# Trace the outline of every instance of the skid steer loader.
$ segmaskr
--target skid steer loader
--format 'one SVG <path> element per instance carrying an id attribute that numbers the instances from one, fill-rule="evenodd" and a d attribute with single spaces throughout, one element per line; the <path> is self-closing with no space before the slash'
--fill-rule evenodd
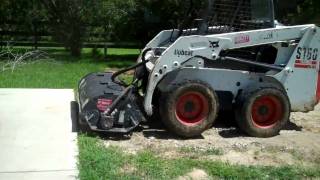
<path id="1" fill-rule="evenodd" d="M 83 78 L 79 84 L 79 93 L 80 121 L 88 125 L 92 131 L 115 133 L 130 133 L 143 121 L 153 115 L 158 115 L 168 129 L 180 136 L 187 137 L 197 136 L 212 126 L 219 112 L 223 110 L 234 110 L 238 127 L 249 135 L 257 137 L 269 137 L 277 135 L 289 120 L 290 112 L 305 112 L 312 111 L 320 99 L 320 78 L 319 74 L 320 46 L 320 28 L 314 25 L 283 26 L 274 20 L 273 0 L 208 0 L 202 9 L 188 12 L 194 14 L 198 13 L 198 17 L 190 27 L 188 23 L 181 23 L 178 29 L 162 31 L 146 45 L 139 57 L 136 65 L 115 73 L 92 73 Z M 130 70 L 135 70 L 133 83 L 127 84 L 117 77 Z"/>

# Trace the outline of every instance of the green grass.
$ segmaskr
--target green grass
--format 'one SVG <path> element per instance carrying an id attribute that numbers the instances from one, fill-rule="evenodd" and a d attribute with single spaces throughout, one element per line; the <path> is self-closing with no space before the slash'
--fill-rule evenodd
<path id="1" fill-rule="evenodd" d="M 140 152 L 136 155 L 131 155 L 124 153 L 119 147 L 105 147 L 100 139 L 84 135 L 80 135 L 78 139 L 79 147 L 80 151 L 79 156 L 79 168 L 80 172 L 79 177 L 84 180 L 107 179 L 173 179 L 182 176 L 196 168 L 204 170 L 211 178 L 236 179 L 290 179 L 313 178 L 320 177 L 320 168 L 306 168 L 290 166 L 280 167 L 248 166 L 236 165 L 220 162 L 195 160 L 187 158 L 165 159 L 157 156 L 151 152 L 147 151 Z"/>
<path id="2" fill-rule="evenodd" d="M 147 151 L 140 152 L 136 155 L 125 154 L 120 148 L 114 147 L 107 148 L 103 146 L 99 138 L 80 135 L 78 139 L 79 149 L 79 177 L 84 180 L 107 179 L 172 179 L 183 175 L 195 168 L 205 170 L 212 178 L 235 179 L 295 179 L 320 177 L 320 167 L 307 169 L 300 167 L 295 167 L 291 166 L 281 167 L 243 166 L 211 161 L 196 160 L 191 158 L 164 159 L 155 155 L 154 153 Z M 84 49 L 83 54 L 81 58 L 71 58 L 66 51 L 61 48 L 43 49 L 48 52 L 54 61 L 41 61 L 23 66 L 12 72 L 10 71 L 0 72 L 0 88 L 76 88 L 77 84 L 81 77 L 89 73 L 99 71 L 103 71 L 109 68 L 122 68 L 133 64 L 139 53 L 139 50 L 123 49 L 109 49 L 107 59 L 104 59 L 101 48 L 93 54 L 91 49 Z M 199 152 L 195 149 L 186 147 L 181 149 L 182 152 L 198 155 L 223 155 L 223 150 L 213 148 L 208 150 Z M 18 52 L 25 51 L 25 49 L 14 49 Z M 0 59 L 0 68 L 3 63 Z"/>
<path id="3" fill-rule="evenodd" d="M 101 53 L 93 56 L 90 49 L 84 49 L 83 54 L 81 58 L 73 58 L 69 56 L 67 52 L 62 49 L 45 49 L 45 51 L 49 52 L 50 56 L 55 61 L 49 60 L 37 61 L 36 63 L 28 64 L 16 69 L 12 72 L 8 70 L 4 72 L 0 72 L 0 88 L 76 88 L 80 78 L 89 73 L 93 72 L 104 71 L 109 68 L 122 68 L 133 64 L 139 53 L 139 50 L 133 49 L 109 49 L 107 58 L 105 60 Z M 0 61 L 0 67 L 4 63 Z M 15 50 L 19 52 L 19 49 Z"/>

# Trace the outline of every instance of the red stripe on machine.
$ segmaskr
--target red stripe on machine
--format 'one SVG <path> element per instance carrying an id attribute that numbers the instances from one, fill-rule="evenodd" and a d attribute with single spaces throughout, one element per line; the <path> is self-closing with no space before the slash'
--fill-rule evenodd
<path id="1" fill-rule="evenodd" d="M 318 104 L 320 100 L 320 72 L 318 72 L 317 88 L 316 91 L 316 100 Z"/>
<path id="2" fill-rule="evenodd" d="M 303 68 L 308 69 L 317 68 L 313 65 L 307 64 L 297 63 L 295 64 L 295 68 Z"/>
<path id="3" fill-rule="evenodd" d="M 318 104 L 320 101 L 320 62 L 318 65 L 318 74 L 317 79 L 318 77 L 317 81 L 316 96 L 316 103 Z"/>
<path id="4" fill-rule="evenodd" d="M 297 68 L 312 69 L 316 69 L 318 64 L 318 61 L 315 60 L 311 61 L 303 62 L 302 60 L 298 59 L 295 61 L 295 63 L 294 67 Z"/>

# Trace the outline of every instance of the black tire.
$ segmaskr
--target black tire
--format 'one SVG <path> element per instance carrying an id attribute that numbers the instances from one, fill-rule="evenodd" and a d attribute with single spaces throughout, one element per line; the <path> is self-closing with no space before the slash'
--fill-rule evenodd
<path id="1" fill-rule="evenodd" d="M 72 121 L 72 132 L 78 132 L 79 130 L 79 107 L 77 102 L 75 101 L 71 101 L 70 104 L 71 119 Z"/>
<path id="2" fill-rule="evenodd" d="M 178 135 L 189 138 L 201 135 L 204 131 L 211 127 L 215 120 L 217 116 L 219 109 L 218 99 L 216 94 L 210 86 L 205 83 L 198 81 L 188 81 L 178 84 L 170 85 L 169 90 L 161 95 L 159 106 L 160 113 L 162 116 L 162 120 L 166 127 L 170 130 Z"/>
<path id="3" fill-rule="evenodd" d="M 288 97 L 284 91 L 274 88 L 261 88 L 254 91 L 247 93 L 243 93 L 238 100 L 235 113 L 237 123 L 241 130 L 247 133 L 248 135 L 256 137 L 272 137 L 278 135 L 281 129 L 288 123 L 290 115 L 290 103 Z"/>

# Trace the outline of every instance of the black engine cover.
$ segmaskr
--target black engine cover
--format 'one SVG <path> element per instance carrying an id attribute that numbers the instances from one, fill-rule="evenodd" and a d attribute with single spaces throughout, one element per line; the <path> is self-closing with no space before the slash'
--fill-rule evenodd
<path id="1" fill-rule="evenodd" d="M 106 117 L 105 118 L 104 113 L 112 104 L 122 93 L 125 88 L 117 84 L 113 83 L 111 79 L 112 73 L 91 73 L 86 76 L 80 81 L 79 86 L 79 97 L 80 114 L 79 118 L 82 123 L 87 123 L 93 131 L 99 131 L 119 133 L 127 133 L 137 127 L 144 117 L 137 105 L 137 101 L 138 99 L 135 94 L 131 93 L 122 98 L 120 102 L 117 106 L 115 110 L 110 116 Z"/>

